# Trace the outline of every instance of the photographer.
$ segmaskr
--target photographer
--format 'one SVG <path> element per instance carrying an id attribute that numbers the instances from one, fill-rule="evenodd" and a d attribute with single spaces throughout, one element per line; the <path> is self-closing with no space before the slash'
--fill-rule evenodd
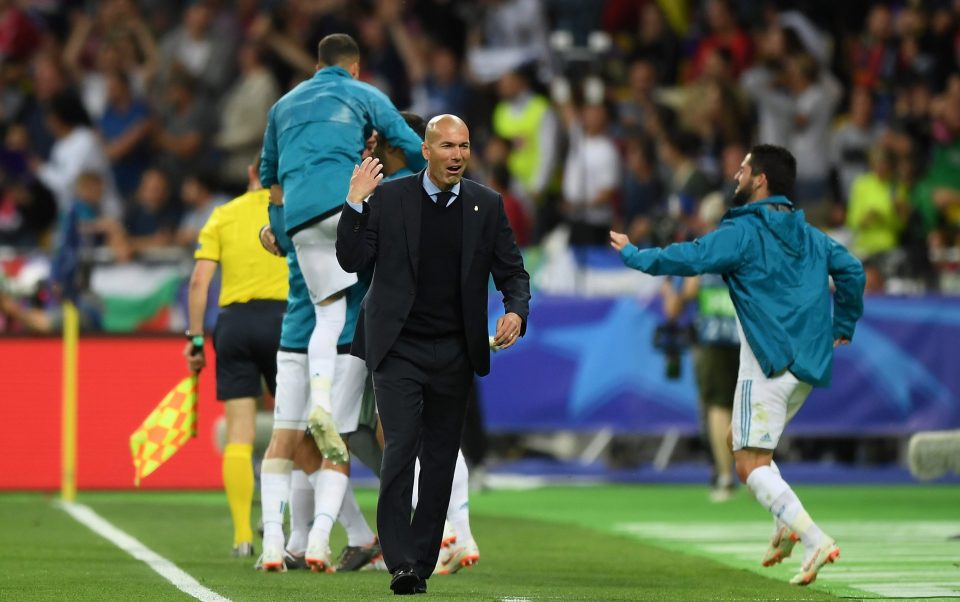
<path id="1" fill-rule="evenodd" d="M 736 328 L 734 307 L 726 284 L 721 276 L 713 273 L 684 279 L 678 288 L 670 278 L 666 279 L 661 290 L 667 324 L 675 324 L 688 302 L 696 302 L 694 361 L 696 381 L 699 393 L 701 426 L 705 428 L 713 463 L 711 501 L 722 502 L 731 498 L 734 490 L 733 469 L 733 456 L 727 441 L 739 365 L 739 339 Z M 703 225 L 703 233 L 714 229 L 723 212 L 722 199 L 718 196 L 710 196 L 701 204 L 699 217 Z"/>

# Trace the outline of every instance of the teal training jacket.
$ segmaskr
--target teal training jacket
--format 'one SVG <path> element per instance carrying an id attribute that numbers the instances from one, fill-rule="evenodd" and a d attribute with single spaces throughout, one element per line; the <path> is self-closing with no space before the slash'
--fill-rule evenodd
<path id="1" fill-rule="evenodd" d="M 666 247 L 641 250 L 629 244 L 620 251 L 621 257 L 627 266 L 654 275 L 690 276 L 705 273 L 720 273 L 726 281 L 747 341 L 766 375 L 772 376 L 788 369 L 800 380 L 819 387 L 829 386 L 832 374 L 833 340 L 842 337 L 852 340 L 856 322 L 863 313 L 864 271 L 861 263 L 841 245 L 806 223 L 803 211 L 797 210 L 785 196 L 772 197 L 728 210 L 716 230 L 692 242 L 678 243 Z M 836 288 L 831 321 L 831 296 L 828 276 L 832 276 Z M 780 205 L 787 210 L 774 210 Z"/>
<path id="2" fill-rule="evenodd" d="M 345 200 L 353 168 L 357 164 L 370 134 L 374 128 L 394 145 L 403 149 L 409 167 L 417 171 L 425 165 L 421 150 L 421 139 L 406 123 L 388 97 L 369 84 L 354 80 L 344 68 L 334 66 L 321 69 L 278 100 L 270 110 L 264 139 L 259 172 L 261 182 L 266 188 L 279 183 L 284 190 L 284 214 L 287 232 L 291 233 L 340 211 Z"/>

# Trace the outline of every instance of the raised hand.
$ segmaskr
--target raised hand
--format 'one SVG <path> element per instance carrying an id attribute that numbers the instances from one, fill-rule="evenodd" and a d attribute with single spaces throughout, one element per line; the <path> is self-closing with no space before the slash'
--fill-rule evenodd
<path id="1" fill-rule="evenodd" d="M 352 203 L 361 203 L 373 193 L 383 178 L 382 170 L 383 166 L 377 158 L 369 157 L 363 160 L 361 164 L 355 167 L 350 182 L 350 186 L 347 196 L 347 200 Z"/>

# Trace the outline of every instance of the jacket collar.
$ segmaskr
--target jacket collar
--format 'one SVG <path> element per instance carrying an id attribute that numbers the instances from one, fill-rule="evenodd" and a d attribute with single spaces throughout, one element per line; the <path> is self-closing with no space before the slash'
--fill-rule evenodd
<path id="1" fill-rule="evenodd" d="M 796 206 L 786 197 L 781 195 L 775 195 L 757 201 L 751 202 L 745 205 L 728 209 L 723 218 L 734 217 L 750 213 L 754 213 L 758 211 L 765 205 L 781 205 L 786 206 L 792 209 Z"/>
<path id="2" fill-rule="evenodd" d="M 335 65 L 336 66 L 330 66 L 324 67 L 314 73 L 314 78 L 322 76 L 336 76 L 349 78 L 353 79 L 350 73 L 343 68 Z"/>

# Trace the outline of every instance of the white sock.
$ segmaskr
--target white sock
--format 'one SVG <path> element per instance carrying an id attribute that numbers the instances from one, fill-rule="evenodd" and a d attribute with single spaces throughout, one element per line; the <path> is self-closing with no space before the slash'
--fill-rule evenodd
<path id="1" fill-rule="evenodd" d="M 264 546 L 273 546 L 282 547 L 284 543 L 283 528 L 284 512 L 289 503 L 291 475 L 293 464 L 292 460 L 272 458 L 263 460 L 261 466 L 261 496 L 262 518 L 264 529 Z"/>
<path id="2" fill-rule="evenodd" d="M 374 540 L 375 536 L 360 509 L 351 485 L 348 481 L 338 519 L 346 531 L 348 539 L 348 546 L 363 546 L 368 545 Z"/>
<path id="3" fill-rule="evenodd" d="M 781 527 L 785 527 L 787 526 L 781 519 L 774 515 L 773 518 L 773 527 L 774 533 L 778 532 Z M 771 459 L 769 466 L 770 468 L 777 476 L 782 478 L 782 476 L 778 466 L 775 461 Z"/>
<path id="4" fill-rule="evenodd" d="M 344 327 L 345 322 L 346 302 L 344 297 L 325 306 L 315 305 L 316 323 L 308 345 L 308 361 L 310 373 L 310 386 L 311 400 L 314 406 L 319 405 L 329 413 L 332 413 L 331 390 L 335 366 L 337 341 Z"/>
<path id="5" fill-rule="evenodd" d="M 768 466 L 761 466 L 749 474 L 747 481 L 747 485 L 762 505 L 799 535 L 808 553 L 817 547 L 823 535 L 822 531 L 817 526 L 803 507 L 799 499 L 787 483 Z"/>
<path id="6" fill-rule="evenodd" d="M 287 550 L 293 554 L 299 556 L 303 554 L 307 547 L 307 540 L 309 531 L 312 524 L 314 512 L 314 491 L 313 487 L 304 471 L 298 469 L 291 472 L 290 519 L 290 533 L 287 543 Z"/>
<path id="7" fill-rule="evenodd" d="M 457 542 L 460 544 L 471 541 L 473 538 L 469 520 L 469 478 L 468 469 L 462 451 L 458 451 L 458 454 L 447 514 L 447 518 L 450 522 L 457 536 Z"/>
<path id="8" fill-rule="evenodd" d="M 308 538 L 310 548 L 327 545 L 332 527 L 341 509 L 344 494 L 349 481 L 347 476 L 334 470 L 322 469 L 308 476 L 314 487 L 315 497 L 315 506 L 313 522 Z"/>

